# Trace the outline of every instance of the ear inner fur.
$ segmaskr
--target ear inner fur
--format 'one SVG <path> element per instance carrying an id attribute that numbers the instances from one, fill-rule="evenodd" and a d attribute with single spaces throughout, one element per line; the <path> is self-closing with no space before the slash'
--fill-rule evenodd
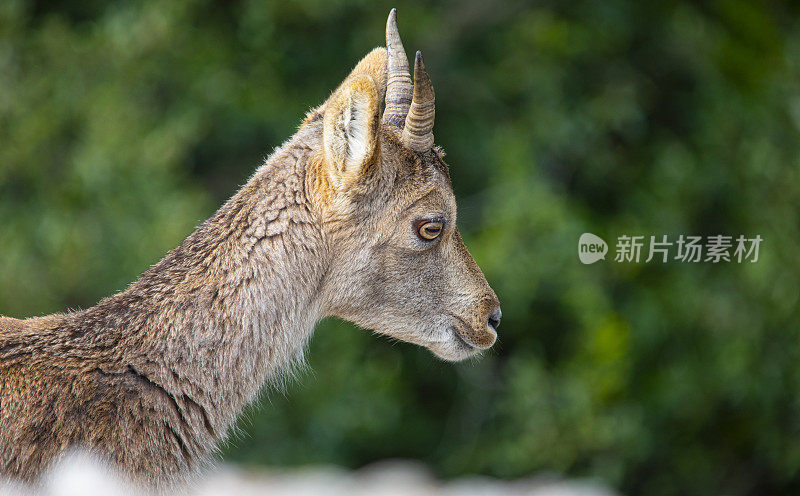
<path id="1" fill-rule="evenodd" d="M 368 167 L 374 160 L 378 147 L 377 135 L 379 123 L 380 103 L 376 86 L 372 78 L 365 74 L 359 74 L 348 78 L 326 104 L 323 140 L 324 145 L 325 169 L 335 187 L 343 191 L 353 185 L 368 172 Z"/>

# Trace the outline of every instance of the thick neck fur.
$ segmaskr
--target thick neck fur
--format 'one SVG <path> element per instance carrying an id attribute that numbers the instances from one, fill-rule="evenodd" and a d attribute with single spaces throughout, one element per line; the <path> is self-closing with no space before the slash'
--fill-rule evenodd
<path id="1" fill-rule="evenodd" d="M 138 474 L 162 473 L 154 481 L 190 471 L 223 439 L 244 406 L 255 398 L 263 384 L 300 356 L 317 320 L 323 316 L 322 289 L 329 259 L 320 218 L 309 199 L 307 166 L 318 152 L 321 120 L 312 117 L 289 142 L 280 147 L 240 190 L 190 236 L 125 290 L 84 311 L 20 321 L 0 318 L 0 390 L 14 387 L 20 375 L 40 374 L 45 384 L 57 364 L 64 372 L 52 380 L 67 382 L 79 378 L 88 388 L 69 401 L 55 391 L 43 393 L 43 401 L 52 403 L 44 414 L 54 418 L 31 418 L 29 422 L 53 425 L 54 446 L 44 454 L 25 453 L 26 436 L 37 437 L 11 416 L 39 414 L 23 405 L 26 399 L 22 390 L 18 412 L 12 397 L 0 414 L 0 450 L 0 472 L 19 473 L 24 479 L 38 474 L 24 467 L 40 467 L 66 446 L 87 444 Z M 56 425 L 88 410 L 86 428 Z M 116 417 L 118 428 L 95 424 L 108 416 Z M 111 414 L 92 411 L 105 401 Z M 141 447 L 142 429 L 146 430 L 150 442 Z M 14 442 L 24 446 L 8 448 Z"/>

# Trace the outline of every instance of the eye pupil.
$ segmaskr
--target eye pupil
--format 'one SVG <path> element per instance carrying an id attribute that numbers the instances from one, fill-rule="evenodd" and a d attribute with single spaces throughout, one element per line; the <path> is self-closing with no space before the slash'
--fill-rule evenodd
<path id="1" fill-rule="evenodd" d="M 432 240 L 436 238 L 440 235 L 443 226 L 441 222 L 424 222 L 419 228 L 418 232 L 421 238 L 428 240 Z"/>

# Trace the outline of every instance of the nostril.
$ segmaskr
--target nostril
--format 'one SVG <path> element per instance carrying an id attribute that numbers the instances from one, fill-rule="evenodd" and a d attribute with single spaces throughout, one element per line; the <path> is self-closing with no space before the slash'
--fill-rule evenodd
<path id="1" fill-rule="evenodd" d="M 497 308 L 489 315 L 488 320 L 488 324 L 496 331 L 500 323 L 502 317 L 502 313 L 500 309 L 501 308 Z"/>

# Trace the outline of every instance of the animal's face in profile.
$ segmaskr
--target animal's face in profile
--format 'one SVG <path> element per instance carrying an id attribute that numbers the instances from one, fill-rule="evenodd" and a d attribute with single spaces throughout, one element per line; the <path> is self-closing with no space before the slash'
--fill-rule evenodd
<path id="1" fill-rule="evenodd" d="M 434 93 L 419 53 L 416 58 L 413 86 L 392 11 L 387 28 L 388 57 L 385 49 L 377 49 L 364 58 L 324 105 L 323 148 L 319 173 L 313 188 L 319 201 L 325 205 L 324 232 L 334 260 L 326 283 L 329 311 L 337 316 L 395 338 L 425 346 L 445 360 L 461 360 L 493 345 L 500 318 L 499 301 L 461 239 L 456 226 L 456 203 L 443 153 L 433 146 Z M 380 113 L 385 94 L 385 112 Z"/>

